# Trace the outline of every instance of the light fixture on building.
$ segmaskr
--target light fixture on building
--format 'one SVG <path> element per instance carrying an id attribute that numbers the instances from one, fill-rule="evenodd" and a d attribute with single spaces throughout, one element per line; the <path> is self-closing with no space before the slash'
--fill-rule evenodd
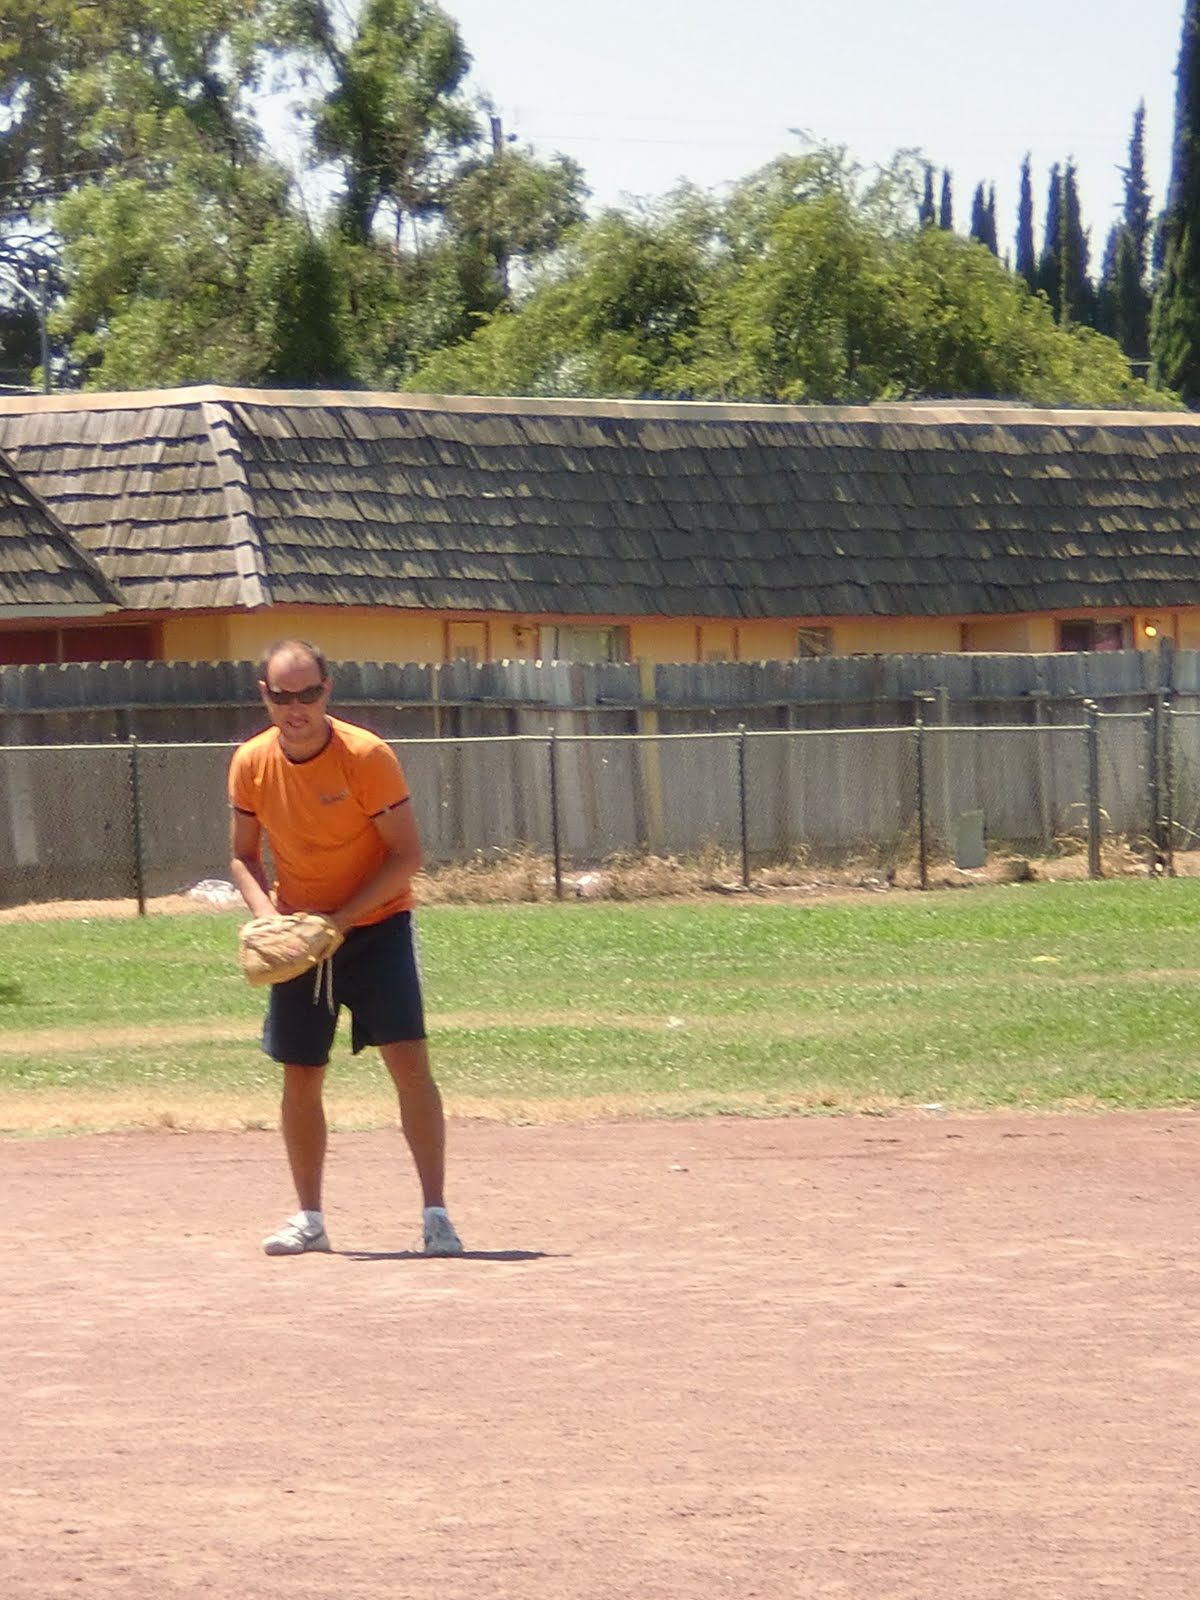
<path id="1" fill-rule="evenodd" d="M 1143 626 L 1143 633 L 1145 637 L 1153 639 L 1158 636 L 1158 628 L 1156 624 L 1151 622 L 1146 622 Z"/>

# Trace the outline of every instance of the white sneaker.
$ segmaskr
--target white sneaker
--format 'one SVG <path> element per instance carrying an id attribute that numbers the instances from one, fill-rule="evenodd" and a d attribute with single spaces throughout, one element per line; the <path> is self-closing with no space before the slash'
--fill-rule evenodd
<path id="1" fill-rule="evenodd" d="M 424 1255 L 434 1257 L 459 1256 L 463 1254 L 463 1245 L 445 1210 L 441 1208 L 428 1208 L 424 1214 Z"/>
<path id="2" fill-rule="evenodd" d="M 280 1228 L 263 1240 L 263 1251 L 270 1256 L 291 1255 L 313 1251 L 320 1252 L 329 1252 L 331 1248 L 327 1233 L 323 1225 L 312 1226 L 303 1212 L 298 1212 L 286 1221 Z"/>

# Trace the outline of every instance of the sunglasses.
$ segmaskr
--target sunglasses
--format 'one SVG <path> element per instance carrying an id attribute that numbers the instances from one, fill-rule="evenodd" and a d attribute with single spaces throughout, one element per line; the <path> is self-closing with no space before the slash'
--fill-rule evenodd
<path id="1" fill-rule="evenodd" d="M 266 688 L 266 695 L 272 705 L 279 707 L 287 706 L 297 702 L 304 705 L 311 705 L 317 702 L 326 689 L 326 682 L 322 681 L 295 691 Z"/>

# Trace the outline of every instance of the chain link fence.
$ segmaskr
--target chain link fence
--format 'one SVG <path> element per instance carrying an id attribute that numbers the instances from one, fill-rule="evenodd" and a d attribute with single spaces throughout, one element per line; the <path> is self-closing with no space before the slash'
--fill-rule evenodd
<path id="1" fill-rule="evenodd" d="M 574 876 L 622 859 L 708 860 L 741 886 L 801 868 L 851 866 L 885 876 L 904 870 L 924 887 L 933 868 L 947 863 L 968 871 L 990 858 L 1074 854 L 1095 878 L 1120 870 L 1176 871 L 1180 857 L 1200 846 L 1200 713 L 1174 711 L 1163 696 L 1148 711 L 1105 714 L 1088 705 L 1079 723 L 968 727 L 921 721 L 907 727 L 632 735 L 539 735 L 406 741 L 396 746 L 410 783 L 430 870 L 522 853 L 541 859 L 557 895 Z M 138 904 L 228 880 L 228 833 L 225 775 L 234 744 L 142 744 L 132 738 L 124 745 L 0 746 L 0 901 L 9 908 L 55 901 L 134 899 Z"/>

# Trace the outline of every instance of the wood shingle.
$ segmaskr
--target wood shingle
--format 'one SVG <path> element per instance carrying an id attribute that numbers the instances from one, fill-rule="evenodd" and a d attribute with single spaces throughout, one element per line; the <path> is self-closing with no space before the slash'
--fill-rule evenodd
<path id="1" fill-rule="evenodd" d="M 64 615 L 92 616 L 120 609 L 123 601 L 93 559 L 79 548 L 47 505 L 21 480 L 13 463 L 0 452 L 0 612 L 11 617 L 56 617 Z"/>
<path id="2" fill-rule="evenodd" d="M 794 616 L 999 616 L 1068 606 L 1200 606 L 1200 420 L 1189 415 L 1041 412 L 999 407 L 881 407 L 844 410 L 644 403 L 500 400 L 196 389 L 139 395 L 23 397 L 0 400 L 0 448 L 135 610 L 180 611 L 295 604 L 441 608 L 452 612 L 758 618 Z"/>

